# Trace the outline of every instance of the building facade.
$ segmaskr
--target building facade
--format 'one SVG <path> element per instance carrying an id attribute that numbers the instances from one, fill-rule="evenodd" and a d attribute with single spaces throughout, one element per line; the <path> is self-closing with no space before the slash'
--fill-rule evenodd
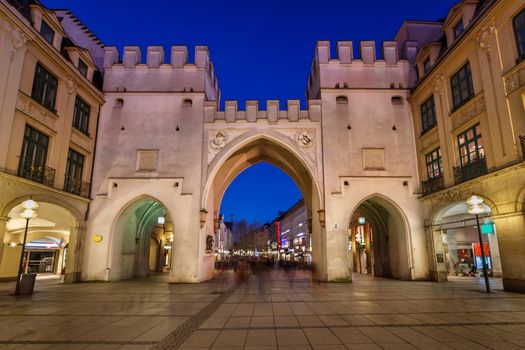
<path id="1" fill-rule="evenodd" d="M 90 43 L 95 51 L 103 52 L 101 43 L 95 36 L 90 37 L 86 30 L 74 40 L 68 36 L 68 32 L 61 24 L 61 18 L 71 15 L 65 12 L 58 14 L 44 7 L 37 1 L 2 1 L 0 3 L 0 237 L 0 279 L 13 279 L 17 275 L 25 224 L 25 220 L 19 215 L 22 210 L 21 203 L 30 197 L 38 203 L 37 218 L 30 220 L 25 257 L 24 271 L 63 274 L 66 281 L 78 281 L 80 276 L 83 241 L 85 237 L 85 220 L 89 204 L 89 187 L 94 157 L 98 112 L 104 100 L 102 92 L 96 85 L 98 69 L 89 51 L 83 48 L 85 43 Z M 79 21 L 69 28 L 84 26 Z"/>
<path id="2" fill-rule="evenodd" d="M 416 76 L 414 67 L 394 41 L 383 43 L 383 59 L 376 54 L 374 42 L 361 42 L 361 59 L 353 58 L 352 42 L 340 42 L 337 48 L 339 59 L 330 58 L 330 43 L 318 42 L 308 86 L 308 110 L 301 110 L 298 100 L 287 101 L 287 110 L 281 110 L 279 101 L 267 101 L 265 110 L 259 109 L 259 101 L 247 101 L 245 111 L 238 110 L 238 101 L 226 101 L 223 112 L 218 107 L 220 92 L 207 47 L 195 47 L 194 63 L 188 63 L 187 47 L 171 47 L 169 64 L 163 47 L 147 47 L 145 62 L 141 61 L 142 52 L 139 47 L 124 47 L 123 58 L 115 48 L 106 47 L 104 61 L 104 91 L 106 102 L 101 109 L 97 148 L 93 182 L 93 199 L 88 222 L 88 234 L 102 236 L 103 240 L 86 239 L 83 280 L 116 280 L 141 275 L 148 234 L 148 222 L 154 222 L 156 213 L 147 211 L 150 203 L 156 203 L 173 225 L 171 282 L 200 282 L 213 277 L 213 237 L 216 229 L 215 224 L 223 194 L 235 176 L 247 167 L 259 161 L 267 161 L 277 165 L 293 178 L 303 193 L 311 240 L 311 257 L 318 267 L 319 279 L 343 282 L 351 278 L 352 265 L 347 250 L 350 219 L 359 206 L 366 202 L 383 208 L 386 229 L 393 232 L 387 245 L 395 270 L 391 277 L 407 279 L 428 279 L 428 260 L 418 195 L 419 181 L 410 106 L 407 99 Z M 130 244 L 129 231 L 136 232 L 135 244 Z M 344 144 L 349 152 L 333 152 Z M 372 130 L 371 123 L 383 126 Z M 147 139 L 141 135 L 156 135 Z"/>
<path id="3" fill-rule="evenodd" d="M 34 247 L 51 242 L 68 251 L 57 253 L 57 265 L 64 264 L 67 280 L 117 280 L 146 276 L 152 271 L 169 270 L 169 282 L 201 282 L 213 277 L 214 253 L 222 240 L 217 238 L 220 202 L 229 184 L 244 169 L 262 160 L 277 165 L 294 179 L 303 194 L 304 203 L 296 208 L 301 220 L 267 230 L 271 246 L 275 230 L 278 249 L 303 248 L 300 223 L 308 225 L 310 258 L 317 266 L 317 278 L 327 281 L 349 281 L 360 263 L 360 272 L 407 280 L 428 279 L 441 281 L 479 265 L 478 251 L 486 250 L 492 275 L 503 277 L 505 289 L 525 291 L 524 149 L 525 121 L 525 1 L 461 0 L 442 22 L 405 21 L 393 42 L 361 41 L 357 51 L 351 41 L 339 41 L 333 58 L 330 42 L 317 41 L 306 88 L 307 108 L 301 111 L 299 100 L 277 101 L 246 101 L 246 110 L 239 110 L 237 101 L 226 101 L 224 109 L 220 110 L 220 89 L 207 46 L 197 46 L 191 63 L 186 46 L 148 47 L 125 46 L 121 54 L 115 47 L 105 47 L 68 11 L 50 11 L 37 2 L 0 0 L 1 27 L 0 106 L 0 198 L 1 276 L 12 276 L 12 264 L 21 236 L 20 203 L 31 196 L 41 204 L 42 221 L 33 221 Z M 484 243 L 476 246 L 472 218 L 464 201 L 473 194 L 484 198 Z M 97 70 L 105 73 L 102 92 L 96 89 Z M 68 215 L 56 215 L 63 209 Z"/>
<path id="4" fill-rule="evenodd" d="M 483 236 L 493 276 L 502 276 L 505 290 L 525 290 L 525 248 L 525 222 L 523 208 L 525 183 L 524 142 L 525 128 L 524 98 L 525 94 L 525 62 L 525 4 L 521 1 L 463 1 L 451 9 L 444 23 L 429 24 L 406 23 L 404 27 L 408 36 L 421 27 L 431 27 L 438 35 L 420 49 L 416 61 L 419 77 L 410 97 L 416 137 L 416 146 L 423 196 L 421 200 L 429 253 L 429 262 L 432 279 L 445 280 L 448 274 L 455 274 L 469 264 L 480 263 L 479 245 L 472 216 L 467 213 L 465 199 L 474 194 L 482 196 L 486 205 L 485 224 L 495 226 L 494 232 Z"/>
<path id="5" fill-rule="evenodd" d="M 279 258 L 285 260 L 299 261 L 306 263 L 312 263 L 311 250 L 311 237 L 308 226 L 308 213 L 304 200 L 300 200 L 277 218 L 281 230 L 279 246 L 280 244 Z"/>
<path id="6" fill-rule="evenodd" d="M 214 238 L 214 246 L 215 248 L 216 260 L 220 261 L 229 258 L 233 253 L 233 221 L 228 221 L 230 222 L 225 221 L 224 215 L 220 215 L 217 226 L 216 234 Z"/>

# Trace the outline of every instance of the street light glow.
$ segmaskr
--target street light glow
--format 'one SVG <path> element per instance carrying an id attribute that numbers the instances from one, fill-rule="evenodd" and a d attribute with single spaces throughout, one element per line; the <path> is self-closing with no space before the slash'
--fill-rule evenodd
<path id="1" fill-rule="evenodd" d="M 471 215 L 476 215 L 483 214 L 485 211 L 485 209 L 483 205 L 470 205 L 468 208 L 468 213 L 473 214 Z"/>
<path id="2" fill-rule="evenodd" d="M 481 197 L 474 195 L 467 199 L 466 203 L 470 206 L 474 206 L 483 204 L 483 200 Z"/>
<path id="3" fill-rule="evenodd" d="M 37 203 L 33 200 L 32 199 L 28 199 L 21 204 L 24 209 L 33 209 L 33 210 L 38 208 L 39 207 Z"/>
<path id="4" fill-rule="evenodd" d="M 25 219 L 27 220 L 31 219 L 36 218 L 37 214 L 36 213 L 33 209 L 24 209 L 24 211 L 19 215 L 21 216 Z"/>

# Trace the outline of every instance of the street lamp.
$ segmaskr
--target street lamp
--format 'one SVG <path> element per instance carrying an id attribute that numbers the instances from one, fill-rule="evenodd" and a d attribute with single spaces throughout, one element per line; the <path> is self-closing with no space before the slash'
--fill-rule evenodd
<path id="1" fill-rule="evenodd" d="M 22 217 L 27 220 L 26 222 L 22 247 L 20 258 L 19 266 L 16 283 L 15 296 L 19 294 L 20 285 L 20 281 L 23 270 L 23 260 L 27 236 L 29 220 L 37 217 L 35 209 L 38 208 L 38 204 L 34 201 L 32 199 L 28 199 L 21 204 L 24 209 L 20 215 Z"/>
<path id="2" fill-rule="evenodd" d="M 482 234 L 479 219 L 479 215 L 485 213 L 485 208 L 483 205 L 483 199 L 474 195 L 468 198 L 466 202 L 469 206 L 468 207 L 468 213 L 476 216 L 476 221 L 481 253 L 485 284 L 487 293 L 491 293 L 488 275 L 488 270 L 486 262 L 485 255 L 482 238 Z"/>

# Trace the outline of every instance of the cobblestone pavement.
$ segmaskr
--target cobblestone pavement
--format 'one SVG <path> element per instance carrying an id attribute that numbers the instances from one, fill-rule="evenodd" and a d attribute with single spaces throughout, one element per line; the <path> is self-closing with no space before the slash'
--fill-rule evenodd
<path id="1" fill-rule="evenodd" d="M 251 278 L 246 284 L 234 285 L 231 271 L 211 282 L 201 284 L 169 285 L 165 276 L 155 276 L 148 279 L 114 283 L 88 283 L 62 285 L 53 280 L 37 281 L 36 292 L 32 297 L 16 297 L 12 296 L 13 284 L 0 283 L 0 349 L 264 349 L 525 349 L 525 295 L 503 292 L 498 280 L 491 281 L 494 293 L 486 295 L 482 279 L 457 278 L 449 283 L 408 282 L 354 275 L 353 284 L 313 284 L 306 272 L 297 272 L 293 278 L 276 270 L 262 279 Z"/>

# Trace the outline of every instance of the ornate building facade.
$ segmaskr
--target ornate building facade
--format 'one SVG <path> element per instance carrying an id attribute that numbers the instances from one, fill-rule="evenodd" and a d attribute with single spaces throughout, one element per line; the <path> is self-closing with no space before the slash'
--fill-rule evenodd
<path id="1" fill-rule="evenodd" d="M 524 103 L 525 1 L 464 0 L 452 9 L 444 22 L 405 21 L 393 42 L 361 41 L 357 51 L 351 41 L 337 42 L 337 57 L 331 57 L 330 42 L 317 42 L 306 89 L 307 109 L 301 110 L 299 100 L 287 100 L 283 111 L 280 101 L 247 101 L 245 110 L 238 109 L 238 101 L 225 101 L 224 110 L 219 109 L 220 89 L 207 46 L 195 46 L 194 61 L 188 62 L 188 50 L 185 46 L 161 47 L 124 46 L 122 54 L 114 47 L 99 47 L 94 40 L 85 40 L 72 13 L 49 11 L 35 3 L 30 10 L 45 13 L 51 31 L 60 34 L 53 38 L 56 67 L 21 52 L 50 36 L 47 28 L 42 28 L 36 15 L 25 21 L 10 1 L 0 0 L 3 26 L 0 44 L 5 46 L 0 69 L 3 150 L 10 150 L 0 159 L 1 175 L 7 179 L 0 192 L 3 210 L 0 231 L 4 238 L 2 260 L 7 256 L 6 226 L 14 215 L 13 208 L 30 195 L 38 195 L 43 203 L 53 194 L 76 209 L 76 242 L 69 253 L 78 257 L 68 270 L 83 280 L 117 280 L 143 276 L 167 263 L 151 260 L 153 232 L 158 239 L 159 257 L 169 255 L 169 282 L 200 282 L 213 278 L 214 238 L 221 200 L 229 184 L 244 169 L 262 160 L 277 165 L 294 179 L 304 196 L 306 221 L 311 235 L 311 258 L 317 266 L 318 278 L 327 281 L 349 281 L 354 270 L 355 226 L 361 217 L 366 223 L 370 261 L 366 269 L 375 275 L 410 280 L 444 280 L 466 260 L 469 248 L 474 262 L 476 248 L 468 238 L 473 219 L 467 215 L 464 202 L 472 193 L 483 197 L 488 208 L 483 223 L 496 228 L 486 239 L 490 247 L 493 275 L 501 275 L 508 290 L 525 290 L 524 208 L 523 139 L 525 132 Z M 57 179 L 50 187 L 24 175 L 23 122 L 36 125 L 27 132 L 30 139 L 34 129 L 48 137 L 57 154 L 41 165 L 57 167 Z M 82 179 L 91 183 L 90 201 L 68 191 L 65 153 L 73 151 L 83 155 L 86 166 Z M 37 70 L 49 78 L 51 66 L 59 72 L 58 89 L 56 110 L 35 115 L 48 102 L 30 90 Z M 77 93 L 90 108 L 89 136 L 84 141 L 72 125 Z M 97 67 L 104 73 L 102 93 L 89 81 Z M 16 71 L 7 65 L 18 63 L 18 84 L 6 83 Z M 14 24 L 29 36 L 8 29 Z M 97 135 L 96 158 L 93 139 Z"/>
<path id="2" fill-rule="evenodd" d="M 421 200 L 429 249 L 430 270 L 433 279 L 444 280 L 451 269 L 461 258 L 462 250 L 467 250 L 465 258 L 474 254 L 468 249 L 473 242 L 467 238 L 469 228 L 475 225 L 466 211 L 465 199 L 474 193 L 483 196 L 487 209 L 485 222 L 495 224 L 495 232 L 486 236 L 494 275 L 502 275 L 505 289 L 525 291 L 525 223 L 523 210 L 525 182 L 525 114 L 524 110 L 525 82 L 525 11 L 523 1 L 463 1 L 451 9 L 445 22 L 434 25 L 434 30 L 444 34 L 420 48 L 416 62 L 420 78 L 413 88 L 410 99 L 416 135 L 416 147 L 423 194 Z M 414 24 L 407 23 L 406 36 L 419 29 Z"/>
<path id="3" fill-rule="evenodd" d="M 38 218 L 30 220 L 24 270 L 30 272 L 47 272 L 63 274 L 66 281 L 78 281 L 80 277 L 82 251 L 82 242 L 85 238 L 85 221 L 89 203 L 89 185 L 95 149 L 98 113 L 104 99 L 97 80 L 100 75 L 96 63 L 92 58 L 95 52 L 103 53 L 102 44 L 69 12 L 53 12 L 36 1 L 0 1 L 0 242 L 0 279 L 11 279 L 17 274 L 24 232 L 25 220 L 18 215 L 23 209 L 20 204 L 30 197 L 39 203 Z M 74 39 L 68 34 L 71 30 L 80 33 Z M 69 25 L 63 25 L 69 20 Z"/>

